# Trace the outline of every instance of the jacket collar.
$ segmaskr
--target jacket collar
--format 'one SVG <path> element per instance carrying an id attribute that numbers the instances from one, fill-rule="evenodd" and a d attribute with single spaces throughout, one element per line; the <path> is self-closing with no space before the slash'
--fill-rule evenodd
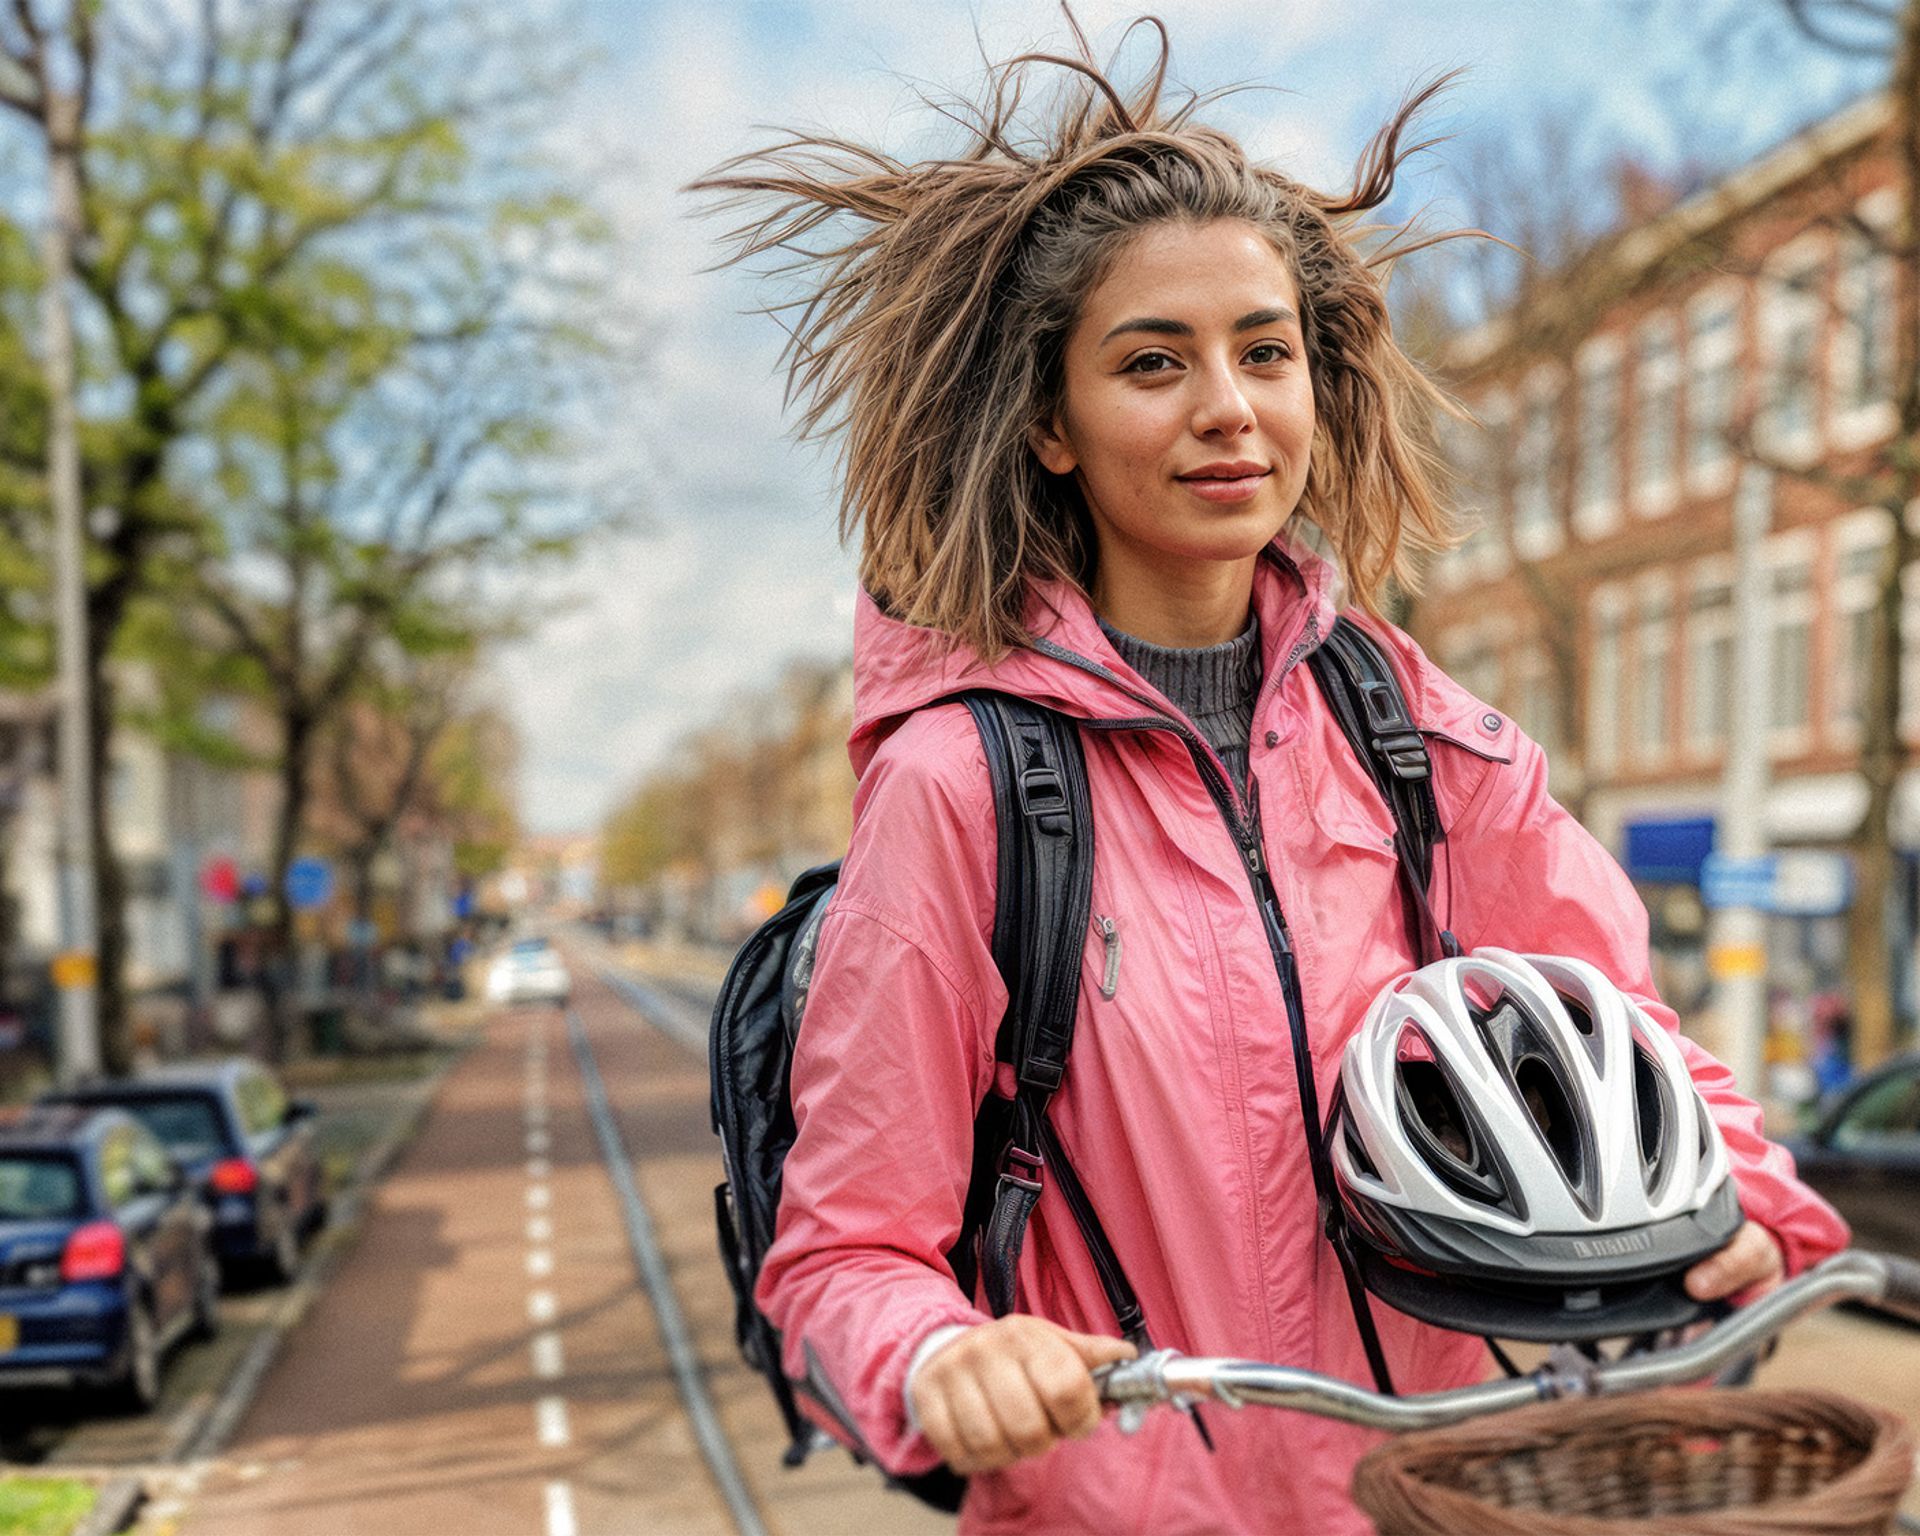
<path id="1" fill-rule="evenodd" d="M 856 772 L 863 772 L 881 741 L 907 714 L 930 703 L 972 689 L 991 689 L 1018 695 L 1077 718 L 1125 718 L 1149 712 L 1178 714 L 1167 700 L 1123 661 L 1102 631 L 1086 595 L 1071 583 L 1033 583 L 1026 618 L 1033 645 L 1012 651 L 989 667 L 970 647 L 954 645 L 941 632 L 891 618 L 863 591 L 855 619 L 855 704 L 850 751 Z M 1261 626 L 1263 695 L 1283 672 L 1317 646 L 1333 626 L 1336 573 L 1330 563 L 1282 533 L 1268 547 L 1255 573 L 1253 600 Z"/>

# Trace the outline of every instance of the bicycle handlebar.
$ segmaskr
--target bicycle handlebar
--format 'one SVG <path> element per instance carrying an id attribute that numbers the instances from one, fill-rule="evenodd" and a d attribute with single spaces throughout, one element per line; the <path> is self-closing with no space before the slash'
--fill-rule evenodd
<path id="1" fill-rule="evenodd" d="M 1758 1349 L 1800 1316 L 1844 1300 L 1867 1301 L 1920 1324 L 1920 1264 L 1896 1256 L 1854 1250 L 1838 1253 L 1719 1322 L 1699 1338 L 1674 1348 L 1597 1363 L 1571 1350 L 1557 1348 L 1543 1367 L 1525 1376 L 1434 1393 L 1394 1398 L 1302 1369 L 1234 1359 L 1187 1356 L 1172 1350 L 1156 1350 L 1136 1360 L 1099 1368 L 1094 1374 L 1104 1401 L 1121 1405 L 1121 1429 L 1131 1432 L 1155 1404 L 1186 1406 L 1208 1398 L 1236 1408 L 1249 1403 L 1297 1410 L 1393 1432 L 1439 1427 L 1537 1402 L 1573 1396 L 1629 1393 L 1700 1381 L 1739 1356 Z"/>

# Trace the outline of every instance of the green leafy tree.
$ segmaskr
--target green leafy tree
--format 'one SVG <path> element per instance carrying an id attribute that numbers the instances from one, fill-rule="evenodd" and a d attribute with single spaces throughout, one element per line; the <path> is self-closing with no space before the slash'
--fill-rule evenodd
<path id="1" fill-rule="evenodd" d="M 345 415 L 342 397 L 423 348 L 523 329 L 552 339 L 564 333 L 543 304 L 564 281 L 561 231 L 585 224 L 563 181 L 534 153 L 554 93 L 565 83 L 564 30 L 480 0 L 212 0 L 191 8 L 127 0 L 0 0 L 0 98 L 27 139 L 45 149 L 50 136 L 76 142 L 82 178 L 82 232 L 75 258 L 88 436 L 86 502 L 93 509 L 87 610 L 93 697 L 102 1020 L 109 1063 L 125 1062 L 125 915 L 105 781 L 119 715 L 115 673 L 106 663 L 135 643 L 145 606 L 177 602 L 186 578 L 244 544 L 220 523 L 205 477 L 234 467 L 224 434 L 264 428 L 274 410 L 305 425 Z M 324 347 L 319 404 L 302 396 Z M 239 609 L 254 624 L 265 610 L 250 602 Z M 311 559 L 350 559 L 336 547 Z"/>

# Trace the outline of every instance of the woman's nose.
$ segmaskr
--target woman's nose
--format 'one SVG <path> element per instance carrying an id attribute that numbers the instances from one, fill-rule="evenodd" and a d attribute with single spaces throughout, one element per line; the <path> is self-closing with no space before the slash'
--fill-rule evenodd
<path id="1" fill-rule="evenodd" d="M 1197 436 L 1219 435 L 1234 436 L 1251 429 L 1254 424 L 1254 413 L 1245 393 L 1229 367 L 1215 367 L 1202 370 L 1198 378 L 1199 394 L 1195 403 L 1192 427 Z"/>

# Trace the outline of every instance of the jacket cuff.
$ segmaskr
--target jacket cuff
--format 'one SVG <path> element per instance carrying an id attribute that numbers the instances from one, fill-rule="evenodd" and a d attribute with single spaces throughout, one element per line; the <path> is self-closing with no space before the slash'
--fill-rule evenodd
<path id="1" fill-rule="evenodd" d="M 917 1374 L 923 1365 L 947 1344 L 974 1325 L 959 1323 L 944 1325 L 933 1330 L 918 1345 L 910 1359 L 902 1386 L 902 1398 L 909 1438 L 922 1433 L 913 1405 L 912 1390 Z"/>

